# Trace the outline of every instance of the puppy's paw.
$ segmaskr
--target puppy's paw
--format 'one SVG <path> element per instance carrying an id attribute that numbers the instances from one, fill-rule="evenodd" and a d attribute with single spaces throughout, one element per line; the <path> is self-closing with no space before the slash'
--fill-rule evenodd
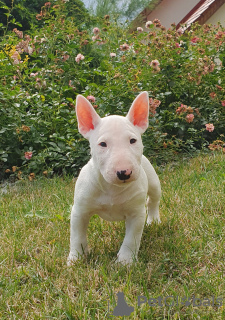
<path id="1" fill-rule="evenodd" d="M 69 267 L 73 266 L 74 263 L 79 259 L 78 255 L 75 255 L 70 253 L 67 259 L 67 266 Z"/>
<path id="2" fill-rule="evenodd" d="M 152 222 L 155 222 L 159 224 L 161 223 L 160 216 L 159 215 L 155 216 L 149 216 L 148 214 L 146 224 L 149 225 L 151 225 Z"/>
<path id="3" fill-rule="evenodd" d="M 135 262 L 137 261 L 137 257 L 136 257 L 132 254 L 129 252 L 125 253 L 118 253 L 116 263 L 119 263 L 123 265 L 124 266 L 129 266 Z"/>

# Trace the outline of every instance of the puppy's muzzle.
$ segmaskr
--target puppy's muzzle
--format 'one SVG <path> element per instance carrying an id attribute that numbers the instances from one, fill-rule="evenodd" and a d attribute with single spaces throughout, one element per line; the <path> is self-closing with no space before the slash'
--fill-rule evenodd
<path id="1" fill-rule="evenodd" d="M 120 180 L 124 181 L 129 179 L 132 173 L 132 171 L 130 170 L 120 170 L 122 171 L 117 171 L 117 176 Z"/>

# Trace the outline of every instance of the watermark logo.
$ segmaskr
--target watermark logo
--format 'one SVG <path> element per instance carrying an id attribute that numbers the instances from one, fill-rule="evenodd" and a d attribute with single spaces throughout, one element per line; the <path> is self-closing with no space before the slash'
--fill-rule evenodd
<path id="1" fill-rule="evenodd" d="M 118 298 L 116 307 L 114 308 L 113 315 L 116 316 L 128 316 L 134 311 L 134 307 L 128 305 L 125 300 L 123 292 L 118 292 L 117 295 Z"/>
<path id="2" fill-rule="evenodd" d="M 128 316 L 134 311 L 134 307 L 133 306 L 129 306 L 126 302 L 124 297 L 124 293 L 122 292 L 118 292 L 117 295 L 117 304 L 114 309 L 112 314 L 109 311 L 109 300 L 107 300 L 108 302 L 108 316 Z"/>
<path id="3" fill-rule="evenodd" d="M 222 307 L 223 301 L 221 297 L 211 296 L 207 298 L 199 298 L 194 295 L 192 297 L 188 297 L 184 296 L 183 297 L 173 296 L 168 296 L 164 297 L 160 296 L 156 298 L 148 298 L 145 296 L 137 296 L 137 306 L 140 307 L 143 303 L 151 307 L 162 307 L 185 306 L 187 307 L 192 305 L 194 307 Z M 109 299 L 108 302 L 108 317 L 117 316 L 129 316 L 134 310 L 134 306 L 128 305 L 125 299 L 125 296 L 123 292 L 117 292 L 117 303 L 112 313 L 110 313 L 109 308 Z"/>

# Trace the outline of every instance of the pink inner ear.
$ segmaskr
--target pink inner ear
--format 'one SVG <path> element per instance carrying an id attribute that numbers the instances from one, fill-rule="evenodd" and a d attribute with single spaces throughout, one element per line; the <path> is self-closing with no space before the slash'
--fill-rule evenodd
<path id="1" fill-rule="evenodd" d="M 133 111 L 133 124 L 143 128 L 145 128 L 146 125 L 148 121 L 148 111 L 145 106 L 143 109 L 143 104 L 141 103 L 139 103 L 138 106 L 134 106 L 136 107 Z"/>
<path id="2" fill-rule="evenodd" d="M 83 104 L 81 107 L 78 107 L 77 114 L 78 115 L 79 127 L 80 131 L 84 134 L 88 132 L 89 131 L 94 129 L 93 120 L 91 113 L 87 111 Z"/>
<path id="3" fill-rule="evenodd" d="M 78 122 L 78 124 L 79 130 L 82 135 L 86 135 L 89 131 L 94 129 L 98 122 L 100 118 L 97 114 L 92 106 L 88 100 L 81 95 L 79 95 L 77 96 L 76 107 L 76 111 Z"/>
<path id="4" fill-rule="evenodd" d="M 149 111 L 148 94 L 145 92 L 143 92 L 135 99 L 132 106 L 131 105 L 130 114 L 131 120 L 134 125 L 143 128 L 141 129 L 146 129 L 148 125 L 148 115 Z"/>

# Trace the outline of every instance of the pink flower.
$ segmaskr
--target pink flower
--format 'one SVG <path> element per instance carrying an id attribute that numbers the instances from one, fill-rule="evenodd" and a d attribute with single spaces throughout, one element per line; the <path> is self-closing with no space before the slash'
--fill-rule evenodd
<path id="1" fill-rule="evenodd" d="M 186 121 L 189 123 L 191 123 L 192 122 L 194 118 L 194 114 L 188 114 L 186 117 Z"/>
<path id="2" fill-rule="evenodd" d="M 223 35 L 225 35 L 225 32 L 219 31 L 218 32 L 215 36 L 216 39 L 222 39 Z"/>
<path id="3" fill-rule="evenodd" d="M 112 57 L 116 57 L 116 53 L 110 53 L 111 58 Z"/>
<path id="4" fill-rule="evenodd" d="M 63 60 L 64 61 L 68 60 L 70 56 L 67 54 L 66 54 L 62 56 Z"/>
<path id="5" fill-rule="evenodd" d="M 14 27 L 13 32 L 15 32 L 18 37 L 22 39 L 23 37 L 23 32 L 18 30 L 19 29 L 15 28 Z"/>
<path id="6" fill-rule="evenodd" d="M 180 44 L 179 43 L 174 44 L 177 45 L 175 46 L 179 48 L 180 46 Z"/>
<path id="7" fill-rule="evenodd" d="M 81 60 L 84 60 L 84 56 L 83 55 L 79 53 L 76 57 L 75 60 L 78 64 Z"/>
<path id="8" fill-rule="evenodd" d="M 142 32 L 143 32 L 143 28 L 141 27 L 137 27 L 137 31 Z"/>
<path id="9" fill-rule="evenodd" d="M 149 99 L 149 106 L 150 116 L 154 116 L 156 113 L 156 108 L 158 108 L 161 103 L 161 101 L 156 99 L 150 98 Z"/>
<path id="10" fill-rule="evenodd" d="M 151 21 L 147 21 L 145 25 L 146 28 L 149 28 L 152 24 L 153 26 L 153 22 Z"/>
<path id="11" fill-rule="evenodd" d="M 11 57 L 13 60 L 13 64 L 20 64 L 21 62 L 19 53 L 16 51 L 11 55 Z"/>
<path id="12" fill-rule="evenodd" d="M 156 99 L 150 98 L 149 99 L 149 105 L 155 107 L 155 108 L 159 107 L 159 106 L 161 103 L 161 101 Z"/>
<path id="13" fill-rule="evenodd" d="M 195 37 L 191 39 L 192 44 L 193 43 L 196 43 L 200 41 L 201 39 L 197 37 Z"/>
<path id="14" fill-rule="evenodd" d="M 186 112 L 188 107 L 185 105 L 181 104 L 181 106 L 176 109 L 176 113 L 178 114 L 185 113 Z"/>
<path id="15" fill-rule="evenodd" d="M 160 71 L 160 67 L 159 66 L 160 64 L 158 60 L 153 60 L 150 62 L 150 66 L 156 71 Z"/>
<path id="16" fill-rule="evenodd" d="M 38 72 L 34 73 L 32 73 L 31 72 L 30 77 L 36 77 L 38 74 Z"/>
<path id="17" fill-rule="evenodd" d="M 98 34 L 97 35 L 92 37 L 92 41 L 95 41 L 99 39 L 100 40 L 101 40 Z"/>
<path id="18" fill-rule="evenodd" d="M 28 160 L 30 160 L 32 158 L 32 154 L 33 154 L 31 151 L 29 152 L 30 151 L 24 153 L 24 157 Z"/>
<path id="19" fill-rule="evenodd" d="M 90 95 L 91 96 L 87 96 L 87 98 L 89 101 L 94 103 L 96 99 L 95 98 L 94 96 Z"/>
<path id="20" fill-rule="evenodd" d="M 93 33 L 97 35 L 100 31 L 101 30 L 97 27 L 96 26 L 93 30 Z"/>
<path id="21" fill-rule="evenodd" d="M 73 89 L 75 90 L 76 89 L 74 85 L 73 86 L 73 81 L 71 80 L 69 80 L 69 86 Z"/>
<path id="22" fill-rule="evenodd" d="M 225 106 L 225 100 L 223 100 L 222 102 L 221 100 L 221 104 L 224 108 Z"/>
<path id="23" fill-rule="evenodd" d="M 205 124 L 206 128 L 206 130 L 210 132 L 214 131 L 214 125 L 209 123 L 210 124 Z"/>
<path id="24" fill-rule="evenodd" d="M 160 64 L 158 60 L 152 60 L 150 64 L 150 66 L 154 67 L 158 67 Z"/>

